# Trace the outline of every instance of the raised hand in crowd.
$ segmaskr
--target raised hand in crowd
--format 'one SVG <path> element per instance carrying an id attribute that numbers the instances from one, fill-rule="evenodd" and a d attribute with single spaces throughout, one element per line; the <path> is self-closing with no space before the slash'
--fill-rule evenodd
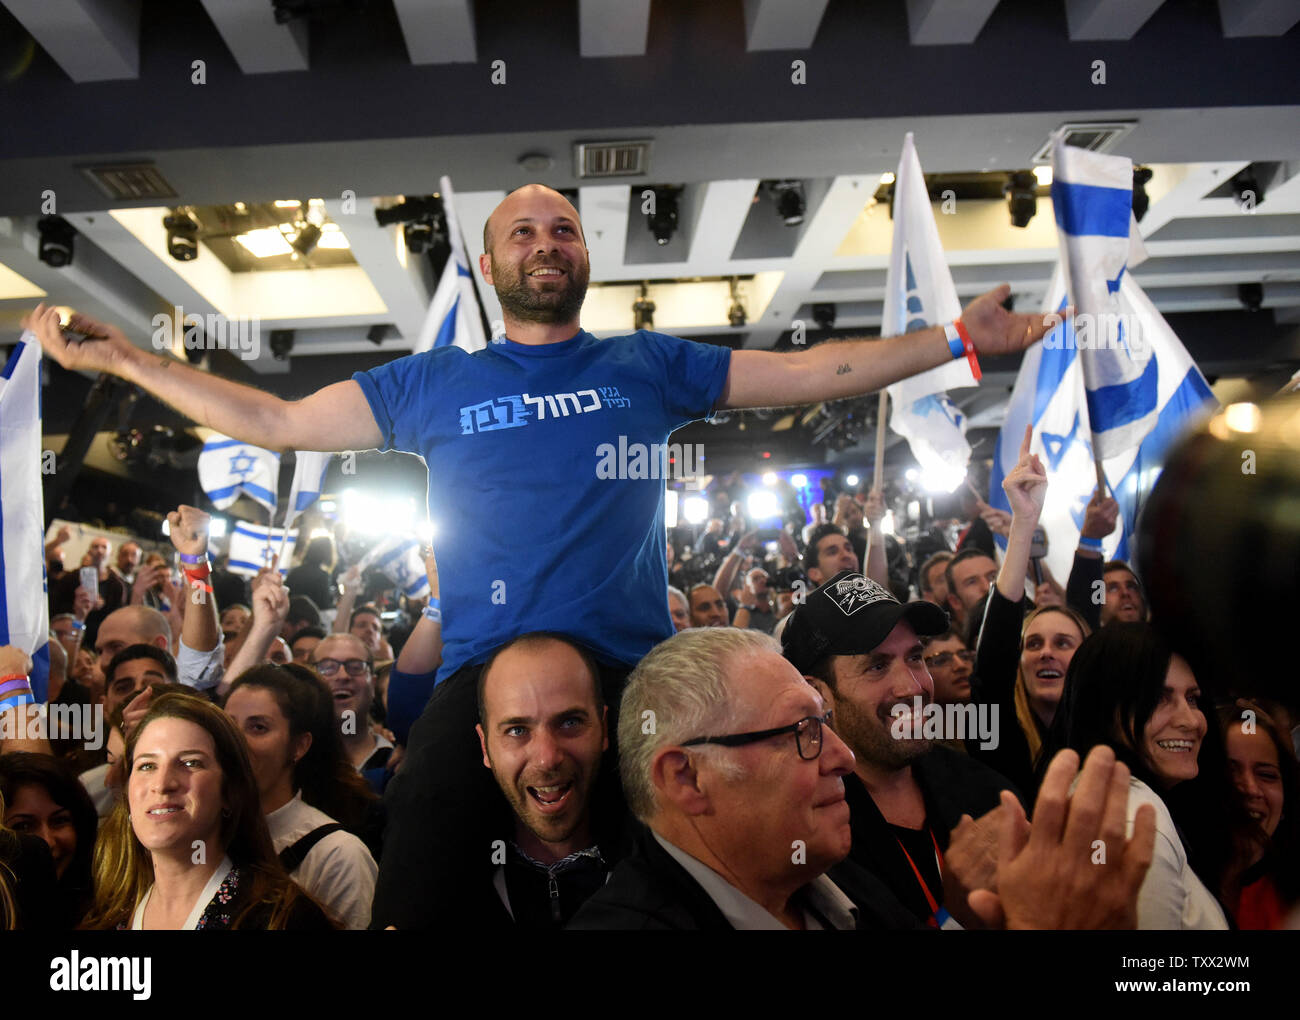
<path id="1" fill-rule="evenodd" d="M 1059 752 L 1049 765 L 1036 802 L 1031 827 L 1017 798 L 1008 792 L 1002 793 L 1002 830 L 998 851 L 996 892 L 983 888 L 969 894 L 969 907 L 989 926 L 1017 929 L 1135 929 L 1138 893 L 1153 858 L 1156 830 L 1155 808 L 1145 803 L 1137 811 L 1132 838 L 1125 836 L 1130 772 L 1108 746 L 1093 747 L 1080 773 L 1077 754 L 1069 749 Z M 1079 782 L 1070 793 L 1076 774 Z"/>
<path id="2" fill-rule="evenodd" d="M 1018 461 L 1002 483 L 1012 511 L 1012 516 L 1004 559 L 997 580 L 997 590 L 1010 602 L 1019 602 L 1023 596 L 1033 537 L 1045 500 L 1047 488 L 1047 477 L 1044 467 L 1036 454 L 1031 454 L 1032 426 L 1026 426 Z"/>
<path id="3" fill-rule="evenodd" d="M 1114 532 L 1118 524 L 1119 504 L 1115 499 L 1107 495 L 1099 488 L 1094 490 L 1093 494 L 1085 508 L 1083 524 L 1081 528 L 1081 537 L 1100 540 L 1106 538 Z M 1094 558 L 1101 558 L 1102 552 L 1081 546 L 1078 553 Z"/>
<path id="4" fill-rule="evenodd" d="M 985 921 L 969 907 L 968 898 L 974 890 L 997 891 L 998 856 L 1004 824 L 1004 809 L 1000 805 L 975 820 L 968 814 L 962 814 L 958 825 L 951 833 L 942 871 L 944 890 L 943 902 L 954 918 L 966 928 L 984 928 Z"/>
<path id="5" fill-rule="evenodd" d="M 363 573 L 358 564 L 352 564 L 339 580 L 340 597 L 336 609 L 334 620 L 331 628 L 334 633 L 348 633 L 350 629 L 350 618 L 358 597 L 361 593 Z"/>
<path id="6" fill-rule="evenodd" d="M 252 614 L 243 641 L 227 668 L 222 687 L 226 688 L 246 671 L 266 661 L 269 650 L 280 633 L 289 612 L 290 595 L 276 566 L 277 556 L 270 567 L 259 570 L 251 585 Z"/>
<path id="7" fill-rule="evenodd" d="M 994 534 L 1004 537 L 1008 537 L 1012 518 L 1012 513 L 991 506 L 982 500 L 977 500 L 976 506 L 978 514 L 986 523 Z"/>
<path id="8" fill-rule="evenodd" d="M 20 722 L 32 707 L 31 703 L 0 709 L 0 753 L 8 753 L 12 751 L 26 751 L 48 754 L 52 751 L 45 737 L 31 738 L 26 735 L 26 726 Z M 29 677 L 32 670 L 32 660 L 28 654 L 14 645 L 2 645 L 0 649 L 0 678 L 8 678 L 11 683 L 16 679 Z M 22 691 L 12 689 L 0 695 L 0 699 L 9 699 Z"/>

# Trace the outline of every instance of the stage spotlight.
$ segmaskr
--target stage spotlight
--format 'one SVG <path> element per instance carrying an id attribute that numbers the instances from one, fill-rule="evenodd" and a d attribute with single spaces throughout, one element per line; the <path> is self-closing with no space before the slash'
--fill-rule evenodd
<path id="1" fill-rule="evenodd" d="M 774 181 L 771 186 L 778 213 L 787 227 L 802 224 L 806 209 L 806 204 L 802 182 L 795 180 Z"/>
<path id="2" fill-rule="evenodd" d="M 695 524 L 701 523 L 709 517 L 710 507 L 708 500 L 699 496 L 688 496 L 682 502 L 682 515 L 688 523 Z"/>
<path id="3" fill-rule="evenodd" d="M 859 476 L 855 474 L 850 474 L 846 476 L 845 481 L 846 485 L 851 488 L 858 486 L 860 482 Z"/>
<path id="4" fill-rule="evenodd" d="M 765 521 L 780 515 L 780 504 L 775 494 L 769 491 L 751 491 L 746 500 L 746 507 L 747 515 L 751 521 Z"/>
<path id="5" fill-rule="evenodd" d="M 732 277 L 730 283 L 731 304 L 727 314 L 731 327 L 744 327 L 747 322 L 747 313 L 740 295 L 737 277 Z"/>
<path id="6" fill-rule="evenodd" d="M 818 303 L 813 306 L 812 313 L 814 319 L 820 329 L 828 331 L 834 328 L 837 317 L 836 305 L 832 303 Z"/>
<path id="7" fill-rule="evenodd" d="M 434 225 L 429 219 L 406 223 L 403 228 L 404 240 L 408 251 L 415 255 L 422 255 L 432 247 L 434 240 Z"/>
<path id="8" fill-rule="evenodd" d="M 766 486 L 771 486 L 776 484 L 777 476 L 774 472 L 769 471 L 764 473 L 762 476 L 762 483 Z"/>
<path id="9" fill-rule="evenodd" d="M 654 321 L 653 316 L 657 305 L 648 298 L 648 285 L 644 283 L 640 287 L 639 297 L 633 303 L 632 308 L 634 316 L 634 330 L 640 330 L 645 329 L 649 330 L 654 328 Z"/>
<path id="10" fill-rule="evenodd" d="M 270 336 L 269 345 L 274 358 L 281 361 L 287 360 L 294 347 L 295 336 L 293 330 L 272 330 Z"/>
<path id="11" fill-rule="evenodd" d="M 304 222 L 294 238 L 290 243 L 294 253 L 292 258 L 297 259 L 309 255 L 316 247 L 321 237 L 322 231 L 318 224 L 311 222 Z"/>
<path id="12" fill-rule="evenodd" d="M 198 257 L 198 242 L 199 224 L 185 209 L 175 209 L 162 221 L 167 233 L 166 241 L 169 255 L 175 260 L 185 262 L 192 261 Z"/>
<path id="13" fill-rule="evenodd" d="M 808 486 L 808 481 L 807 476 L 801 473 L 792 475 L 791 480 L 791 484 L 797 489 L 801 489 Z"/>
<path id="14" fill-rule="evenodd" d="M 1263 290 L 1262 283 L 1241 283 L 1238 288 L 1238 296 L 1241 303 L 1248 312 L 1257 312 L 1262 308 L 1263 296 Z"/>
<path id="15" fill-rule="evenodd" d="M 61 268 L 71 264 L 73 257 L 75 228 L 60 216 L 48 216 L 38 221 L 38 256 L 41 261 L 55 268 Z"/>
<path id="16" fill-rule="evenodd" d="M 678 195 L 681 189 L 673 187 L 656 187 L 652 189 L 654 202 L 651 211 L 647 214 L 647 224 L 659 245 L 667 245 L 670 241 L 678 225 Z"/>
<path id="17" fill-rule="evenodd" d="M 1149 166 L 1135 166 L 1133 172 L 1132 208 L 1136 220 L 1140 222 L 1145 215 L 1149 207 L 1149 198 L 1145 189 L 1146 184 L 1153 178 L 1153 172 Z"/>
<path id="18" fill-rule="evenodd" d="M 1037 201 L 1036 192 L 1038 181 L 1031 171 L 1018 171 L 1011 174 L 1003 190 L 1007 197 L 1009 211 L 1013 225 L 1019 228 L 1026 227 L 1035 214 Z"/>
<path id="19" fill-rule="evenodd" d="M 443 207 L 441 199 L 434 196 L 412 196 L 404 198 L 401 202 L 388 208 L 375 208 L 376 225 L 385 226 L 401 223 L 409 223 L 422 220 L 432 220 L 443 215 Z"/>

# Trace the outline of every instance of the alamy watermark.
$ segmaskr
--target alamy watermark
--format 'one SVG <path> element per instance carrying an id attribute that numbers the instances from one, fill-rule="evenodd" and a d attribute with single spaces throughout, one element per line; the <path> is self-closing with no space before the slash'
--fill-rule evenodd
<path id="1" fill-rule="evenodd" d="M 995 704 L 955 703 L 941 704 L 934 702 L 925 705 L 921 696 L 915 696 L 911 707 L 903 703 L 894 705 L 890 713 L 894 720 L 890 728 L 891 737 L 898 740 L 978 740 L 981 750 L 995 750 L 999 744 L 999 706 Z"/>
<path id="2" fill-rule="evenodd" d="M 1126 350 L 1135 361 L 1146 361 L 1151 355 L 1152 351 L 1140 319 L 1131 313 L 1105 313 L 1101 314 L 1077 313 L 1070 320 L 1072 330 L 1061 330 L 1061 325 L 1065 320 L 1055 312 L 1044 316 L 1050 328 L 1043 341 L 1043 346 L 1050 350 Z"/>
<path id="3" fill-rule="evenodd" d="M 192 312 L 184 312 L 181 306 L 173 306 L 173 314 L 159 313 L 151 318 L 153 347 L 159 351 L 173 350 L 178 338 L 186 351 L 204 351 L 221 350 L 233 353 L 243 360 L 258 360 L 261 350 L 261 327 L 259 318 L 246 318 L 230 319 L 219 313 L 200 314 Z"/>
<path id="4" fill-rule="evenodd" d="M 105 730 L 103 705 L 28 703 L 0 713 L 0 740 L 47 740 L 80 742 L 86 750 L 97 750 L 104 746 Z"/>
<path id="5" fill-rule="evenodd" d="M 598 480 L 671 480 L 687 482 L 689 487 L 699 484 L 704 475 L 703 463 L 704 459 L 703 444 L 666 444 L 629 442 L 627 436 L 619 435 L 616 443 L 603 443 L 597 446 L 595 452 L 596 461 L 595 474 Z"/>

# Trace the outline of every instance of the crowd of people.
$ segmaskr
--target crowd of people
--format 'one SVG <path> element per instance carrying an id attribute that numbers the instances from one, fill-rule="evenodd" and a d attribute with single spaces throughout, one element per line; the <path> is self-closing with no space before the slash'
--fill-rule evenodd
<path id="1" fill-rule="evenodd" d="M 1035 570 L 1033 540 L 1049 482 L 1028 437 L 1005 484 L 1009 513 L 973 501 L 956 529 L 936 525 L 909 543 L 885 534 L 882 492 L 833 492 L 769 536 L 747 522 L 723 483 L 709 494 L 720 515 L 663 537 L 662 482 L 585 480 L 574 495 L 535 505 L 539 529 L 489 529 L 447 491 L 479 492 L 507 477 L 521 494 L 544 491 L 541 451 L 605 436 L 593 413 L 482 430 L 445 388 L 481 399 L 499 385 L 564 388 L 595 363 L 639 417 L 617 427 L 650 437 L 718 408 L 798 403 L 813 376 L 831 397 L 930 367 L 891 342 L 818 345 L 788 379 L 779 354 L 705 349 L 653 333 L 597 342 L 576 325 L 588 271 L 576 210 L 549 189 L 521 188 L 488 219 L 481 270 L 501 295 L 509 340 L 475 356 L 447 349 L 393 362 L 292 404 L 138 353 L 111 326 L 79 320 L 73 328 L 104 343 L 77 347 L 40 308 L 30 322 L 48 351 L 69 366 L 123 373 L 229 435 L 261 427 L 271 448 L 392 447 L 421 450 L 430 468 L 430 498 L 451 537 L 426 562 L 431 595 L 408 600 L 381 576 L 339 562 L 330 536 L 315 538 L 286 577 L 272 565 L 248 581 L 210 561 L 207 513 L 184 504 L 168 515 L 172 558 L 96 537 L 79 564 L 64 562 L 65 533 L 47 545 L 51 631 L 48 690 L 31 688 L 32 660 L 17 648 L 0 648 L 0 712 L 14 720 L 72 705 L 103 712 L 104 742 L 0 729 L 0 926 L 31 929 L 114 928 L 680 929 L 1277 928 L 1300 902 L 1295 704 L 1244 693 L 1175 649 L 1151 612 L 1137 568 L 1100 552 L 1117 525 L 1118 504 L 1100 489 L 1088 504 L 1066 584 Z M 971 303 L 954 333 L 984 354 L 1020 350 L 1043 334 L 1031 317 L 1007 313 L 997 290 Z M 924 330 L 935 364 L 963 344 Z"/>

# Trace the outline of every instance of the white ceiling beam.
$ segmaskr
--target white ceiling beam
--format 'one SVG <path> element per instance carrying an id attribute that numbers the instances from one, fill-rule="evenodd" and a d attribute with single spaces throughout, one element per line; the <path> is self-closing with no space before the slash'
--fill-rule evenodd
<path id="1" fill-rule="evenodd" d="M 243 72 L 251 74 L 308 70 L 308 27 L 305 20 L 298 19 L 285 24 L 276 24 L 271 4 L 263 0 L 201 0 L 202 4 Z"/>
<path id="2" fill-rule="evenodd" d="M 999 0 L 908 0 L 907 7 L 910 40 L 913 45 L 949 45 L 973 43 L 997 4 Z"/>
<path id="3" fill-rule="evenodd" d="M 770 349 L 783 332 L 790 330 L 800 306 L 806 303 L 824 269 L 830 265 L 837 249 L 879 182 L 878 175 L 836 177 L 818 208 L 807 212 L 809 223 L 761 320 L 754 322 L 746 342 L 747 348 Z"/>
<path id="4" fill-rule="evenodd" d="M 650 7 L 650 0 L 579 0 L 580 54 L 584 57 L 607 57 L 644 56 L 646 52 Z"/>
<path id="5" fill-rule="evenodd" d="M 829 0 L 745 0 L 744 7 L 746 46 L 748 51 L 773 50 L 805 50 L 811 47 Z"/>
<path id="6" fill-rule="evenodd" d="M 1070 40 L 1130 40 L 1161 5 L 1165 0 L 1066 0 L 1066 10 Z"/>
<path id="7" fill-rule="evenodd" d="M 1207 194 L 1217 188 L 1247 165 L 1248 161 L 1194 164 L 1174 187 L 1159 198 L 1152 201 L 1145 216 L 1139 224 L 1140 233 L 1147 239 L 1170 222 L 1176 219 L 1195 214 L 1194 210 Z"/>
<path id="8" fill-rule="evenodd" d="M 1224 36 L 1230 38 L 1250 36 L 1279 36 L 1284 34 L 1300 21 L 1300 5 L 1293 0 L 1218 0 Z"/>
<path id="9" fill-rule="evenodd" d="M 331 199 L 325 201 L 329 219 L 338 224 L 347 238 L 352 256 L 369 277 L 389 311 L 385 320 L 395 326 L 407 347 L 415 343 L 424 320 L 432 294 L 427 268 L 427 258 L 406 253 L 399 226 L 380 227 L 375 221 L 372 203 L 362 201 L 359 210 L 351 215 L 343 213 L 341 200 Z M 405 258 L 398 256 L 400 244 Z"/>
<path id="10" fill-rule="evenodd" d="M 629 208 L 629 202 L 636 203 L 639 210 L 641 199 L 641 189 L 632 189 L 626 184 L 585 186 L 579 189 L 579 210 L 589 253 L 592 282 L 601 282 L 628 279 L 625 263 Z"/>
<path id="11" fill-rule="evenodd" d="M 474 63 L 477 59 L 474 7 L 472 0 L 393 0 L 411 63 L 422 64 Z"/>
<path id="12" fill-rule="evenodd" d="M 730 263 L 732 253 L 752 207 L 753 199 L 760 181 L 755 179 L 710 182 L 705 185 L 697 220 L 692 230 L 692 242 L 688 260 L 689 265 L 698 267 L 698 275 L 712 275 L 709 270 Z"/>
<path id="13" fill-rule="evenodd" d="M 139 66 L 139 37 L 141 2 L 136 0 L 4 0 L 8 10 L 74 82 L 80 83 L 138 78 Z"/>

